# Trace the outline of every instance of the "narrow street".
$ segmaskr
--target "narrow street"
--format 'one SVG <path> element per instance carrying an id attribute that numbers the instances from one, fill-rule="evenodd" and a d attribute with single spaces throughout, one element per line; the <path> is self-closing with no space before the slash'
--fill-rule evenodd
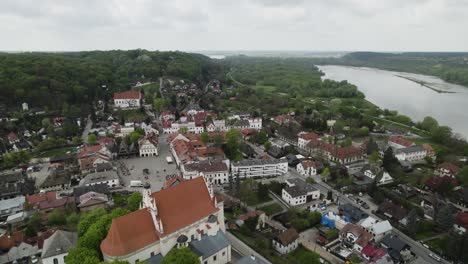
<path id="1" fill-rule="evenodd" d="M 86 143 L 88 139 L 88 135 L 90 130 L 92 127 L 93 123 L 90 117 L 90 116 L 87 117 L 87 121 L 84 131 L 83 129 L 82 138 L 83 143 Z"/>

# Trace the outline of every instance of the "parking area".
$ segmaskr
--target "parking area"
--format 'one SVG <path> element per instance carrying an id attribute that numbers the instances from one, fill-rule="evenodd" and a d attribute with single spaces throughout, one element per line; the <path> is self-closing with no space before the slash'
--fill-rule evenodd
<path id="1" fill-rule="evenodd" d="M 118 170 L 123 186 L 130 190 L 137 190 L 140 188 L 135 188 L 129 187 L 131 181 L 141 181 L 144 183 L 150 183 L 152 191 L 159 191 L 166 180 L 166 176 L 171 175 L 180 175 L 180 172 L 175 163 L 168 164 L 166 160 L 166 156 L 171 156 L 169 146 L 166 141 L 166 136 L 162 135 L 159 139 L 159 156 L 153 157 L 139 157 L 117 160 Z"/>

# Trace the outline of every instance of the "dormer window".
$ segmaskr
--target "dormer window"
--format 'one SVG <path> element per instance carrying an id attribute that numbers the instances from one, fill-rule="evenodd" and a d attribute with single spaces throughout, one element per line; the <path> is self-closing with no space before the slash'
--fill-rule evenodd
<path id="1" fill-rule="evenodd" d="M 177 246 L 178 248 L 187 247 L 188 239 L 188 237 L 184 235 L 180 235 L 177 239 Z"/>

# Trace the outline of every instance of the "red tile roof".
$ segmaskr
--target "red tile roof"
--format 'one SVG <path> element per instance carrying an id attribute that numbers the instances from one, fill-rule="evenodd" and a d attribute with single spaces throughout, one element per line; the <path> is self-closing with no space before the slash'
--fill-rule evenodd
<path id="1" fill-rule="evenodd" d="M 413 145 L 414 145 L 414 143 L 400 136 L 390 136 L 389 141 L 393 142 L 399 145 L 406 146 L 404 147 L 409 147 Z"/>
<path id="2" fill-rule="evenodd" d="M 13 132 L 10 132 L 7 136 L 9 141 L 13 141 L 18 140 L 18 136 Z"/>
<path id="3" fill-rule="evenodd" d="M 317 140 L 319 139 L 319 135 L 316 134 L 312 132 L 307 132 L 299 134 L 299 137 L 305 140 Z"/>
<path id="4" fill-rule="evenodd" d="M 427 152 L 429 156 L 431 156 L 435 155 L 435 152 L 433 148 L 430 144 L 425 143 L 423 144 L 422 145 L 422 146 Z"/>
<path id="5" fill-rule="evenodd" d="M 18 245 L 22 242 L 24 241 L 24 236 L 22 232 L 21 231 L 17 231 L 10 234 L 4 234 L 4 235 L 0 237 L 0 250 L 7 251 L 13 247 Z"/>
<path id="6" fill-rule="evenodd" d="M 122 92 L 118 92 L 114 93 L 114 99 L 141 99 L 141 93 L 137 91 L 124 91 Z"/>
<path id="7" fill-rule="evenodd" d="M 461 212 L 457 214 L 455 221 L 456 224 L 465 228 L 466 229 L 468 229 L 468 212 Z"/>
<path id="8" fill-rule="evenodd" d="M 445 163 L 440 164 L 438 167 L 439 171 L 441 169 L 448 170 L 451 174 L 455 175 L 459 172 L 460 168 L 454 164 L 445 162 Z"/>
<path id="9" fill-rule="evenodd" d="M 123 256 L 136 251 L 159 240 L 159 237 L 155 228 L 151 215 L 147 209 L 141 209 L 113 220 L 107 236 L 101 243 L 100 247 L 103 254 L 109 256 Z"/>
<path id="10" fill-rule="evenodd" d="M 58 208 L 64 207 L 68 202 L 73 202 L 75 198 L 71 197 L 65 197 L 57 198 L 56 193 L 57 192 L 49 192 L 45 193 L 41 193 L 27 196 L 25 200 L 35 208 L 37 208 L 41 210 L 45 210 L 49 209 Z"/>
<path id="11" fill-rule="evenodd" d="M 78 154 L 77 157 L 78 159 L 83 158 L 90 155 L 93 155 L 101 150 L 104 147 L 101 145 L 93 145 L 91 146 L 87 146 L 82 149 Z"/>
<path id="12" fill-rule="evenodd" d="M 301 163 L 304 169 L 307 169 L 312 167 L 316 168 L 317 167 L 317 163 L 315 161 L 311 160 L 304 160 L 302 161 L 301 162 Z"/>
<path id="13" fill-rule="evenodd" d="M 158 218 L 162 221 L 164 233 L 160 234 L 155 227 L 151 215 L 147 209 L 142 209 L 121 217 L 114 219 L 112 223 L 107 236 L 101 243 L 101 250 L 105 255 L 112 256 L 121 256 L 129 254 L 153 243 L 160 239 L 160 237 L 168 236 L 174 232 L 219 211 L 219 209 L 215 207 L 214 202 L 209 193 L 203 177 L 199 177 L 195 179 L 182 182 L 172 187 L 156 192 L 151 195 L 155 200 L 158 213 Z"/>

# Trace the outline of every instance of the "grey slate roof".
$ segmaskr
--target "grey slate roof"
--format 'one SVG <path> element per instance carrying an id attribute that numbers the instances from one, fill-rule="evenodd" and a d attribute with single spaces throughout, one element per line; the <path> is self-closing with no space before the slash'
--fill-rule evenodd
<path id="1" fill-rule="evenodd" d="M 307 183 L 303 180 L 299 178 L 292 178 L 294 179 L 290 179 L 286 180 L 291 184 L 295 185 L 290 187 L 288 186 L 284 188 L 287 193 L 288 193 L 293 197 L 297 197 L 305 195 L 310 192 L 317 191 L 317 187 L 316 189 L 313 185 Z"/>
<path id="2" fill-rule="evenodd" d="M 227 238 L 222 231 L 218 231 L 215 236 L 207 236 L 209 235 L 202 236 L 201 240 L 195 240 L 190 242 L 189 245 L 190 249 L 195 253 L 205 259 L 209 257 L 230 245 L 230 243 Z"/>
<path id="3" fill-rule="evenodd" d="M 108 171 L 105 171 L 90 173 L 87 175 L 85 177 L 82 181 L 83 181 L 83 185 L 97 183 L 95 182 L 100 182 L 112 180 L 119 179 L 119 178 L 116 171 L 112 170 Z"/>
<path id="4" fill-rule="evenodd" d="M 156 254 L 158 255 L 155 255 L 146 260 L 145 259 L 145 263 L 153 264 L 157 264 L 161 263 L 162 259 L 163 261 L 163 256 L 160 254 Z"/>
<path id="5" fill-rule="evenodd" d="M 397 150 L 396 153 L 407 153 L 405 154 L 417 152 L 422 152 L 427 151 L 422 147 L 417 145 L 413 145 L 415 146 L 412 146 L 400 149 Z"/>
<path id="6" fill-rule="evenodd" d="M 360 209 L 352 205 L 353 204 L 345 203 L 347 204 L 340 205 L 338 208 L 339 210 L 343 212 L 344 215 L 352 219 L 354 221 L 352 222 L 356 222 L 360 221 L 360 220 L 368 217 L 368 214 L 363 211 Z"/>
<path id="7" fill-rule="evenodd" d="M 99 184 L 98 184 L 87 186 L 79 186 L 74 188 L 73 190 L 73 194 L 75 198 L 76 201 L 79 201 L 79 197 L 84 194 L 92 191 L 94 192 L 108 195 L 110 192 L 108 188 L 107 184 L 103 183 Z"/>
<path id="8" fill-rule="evenodd" d="M 72 248 L 76 246 L 77 238 L 77 233 L 70 232 L 61 230 L 57 230 L 53 235 L 44 241 L 42 252 L 42 258 L 46 258 L 54 256 L 61 254 L 66 253 Z"/>

